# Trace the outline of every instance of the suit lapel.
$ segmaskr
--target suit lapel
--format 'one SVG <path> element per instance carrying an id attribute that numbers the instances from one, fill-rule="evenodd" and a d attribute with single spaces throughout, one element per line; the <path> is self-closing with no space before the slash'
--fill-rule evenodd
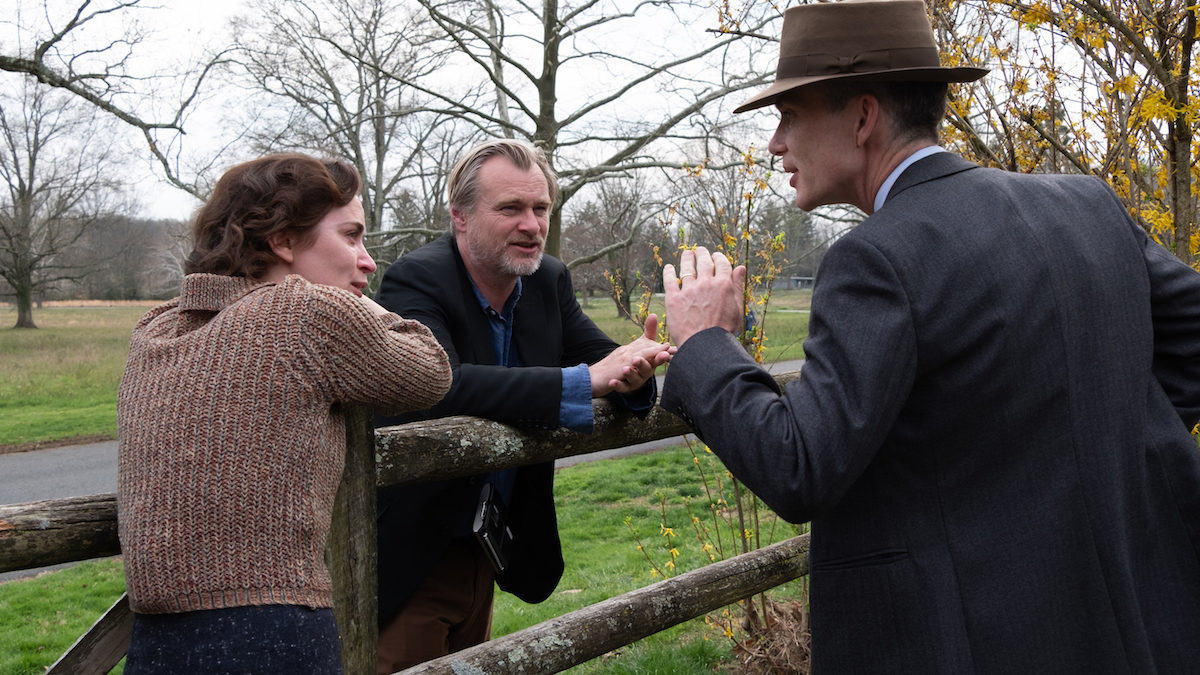
<path id="1" fill-rule="evenodd" d="M 492 342 L 491 325 L 477 297 L 454 239 L 445 234 L 449 241 L 449 246 L 457 274 L 458 295 L 461 299 L 461 305 L 466 331 L 466 340 L 471 353 L 462 353 L 461 347 L 456 347 L 460 350 L 459 358 L 462 363 L 470 363 L 484 365 L 496 365 L 497 359 Z"/>
<path id="2" fill-rule="evenodd" d="M 522 362 L 525 366 L 556 366 L 560 364 L 550 360 L 550 356 L 555 353 L 547 342 L 546 315 L 542 290 L 535 281 L 535 275 L 524 278 L 521 296 L 514 311 L 513 341 Z"/>
<path id="3" fill-rule="evenodd" d="M 982 168 L 978 165 L 949 152 L 938 152 L 914 163 L 901 173 L 888 196 L 889 201 L 908 188 L 968 170 Z"/>

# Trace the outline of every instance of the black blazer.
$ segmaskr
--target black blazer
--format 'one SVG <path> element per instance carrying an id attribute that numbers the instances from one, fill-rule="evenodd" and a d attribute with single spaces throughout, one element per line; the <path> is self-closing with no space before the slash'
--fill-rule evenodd
<path id="1" fill-rule="evenodd" d="M 920 160 L 902 174 L 885 206 L 832 246 L 817 275 L 803 375 L 781 392 L 726 331 L 710 328 L 682 344 L 667 373 L 662 406 L 686 418 L 729 468 L 789 521 L 812 521 L 811 584 L 813 673 L 1011 674 L 1193 673 L 1200 669 L 1200 455 L 1189 431 L 1200 417 L 1200 276 L 1146 237 L 1102 180 L 1077 176 L 1023 175 L 984 169 L 946 152 Z"/>
<path id="2" fill-rule="evenodd" d="M 448 354 L 454 381 L 446 397 L 431 409 L 394 417 L 376 417 L 376 427 L 454 415 L 473 415 L 525 428 L 554 429 L 558 426 L 563 367 L 597 362 L 618 346 L 583 313 L 576 301 L 568 270 L 559 260 L 546 255 L 538 271 L 522 280 L 522 294 L 514 310 L 512 342 L 523 368 L 497 367 L 489 323 L 472 288 L 453 237 L 448 234 L 394 262 L 387 271 L 375 299 L 387 309 L 427 325 Z M 452 538 L 453 528 L 475 508 L 483 476 L 379 490 L 379 623 L 389 621 L 439 560 Z M 552 593 L 564 571 L 553 499 L 553 461 L 519 468 L 508 515 L 515 536 L 510 567 L 496 579 L 500 587 L 527 602 L 541 602 Z M 647 412 L 657 393 L 653 378 L 630 400 L 646 400 Z M 612 397 L 620 405 L 623 397 Z"/>

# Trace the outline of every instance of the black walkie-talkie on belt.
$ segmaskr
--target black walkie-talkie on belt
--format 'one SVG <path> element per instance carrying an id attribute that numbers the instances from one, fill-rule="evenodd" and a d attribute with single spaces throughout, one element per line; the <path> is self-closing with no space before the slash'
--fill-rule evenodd
<path id="1" fill-rule="evenodd" d="M 481 491 L 472 529 L 486 553 L 496 573 L 500 574 L 507 568 L 513 535 L 507 524 L 506 508 L 501 497 L 493 484 L 487 482 Z"/>

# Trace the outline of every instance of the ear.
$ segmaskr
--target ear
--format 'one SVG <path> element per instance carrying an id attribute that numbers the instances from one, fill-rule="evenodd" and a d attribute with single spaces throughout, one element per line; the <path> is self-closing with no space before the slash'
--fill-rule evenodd
<path id="1" fill-rule="evenodd" d="M 450 209 L 450 213 L 454 227 L 456 236 L 465 232 L 466 228 L 466 215 L 462 210 L 452 206 Z"/>
<path id="2" fill-rule="evenodd" d="M 854 131 L 857 147 L 864 147 L 880 123 L 882 113 L 878 99 L 873 94 L 863 94 L 854 105 L 856 115 Z"/>
<path id="3" fill-rule="evenodd" d="M 277 233 L 268 238 L 268 242 L 272 251 L 281 262 L 287 264 L 291 264 L 294 260 L 294 252 L 293 243 L 290 237 L 285 233 Z"/>

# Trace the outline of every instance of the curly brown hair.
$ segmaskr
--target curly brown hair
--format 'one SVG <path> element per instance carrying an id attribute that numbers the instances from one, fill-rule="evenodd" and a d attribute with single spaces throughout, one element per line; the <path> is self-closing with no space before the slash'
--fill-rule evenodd
<path id="1" fill-rule="evenodd" d="M 318 159 L 302 154 L 295 153 L 268 156 L 234 166 L 220 178 L 210 198 L 197 212 L 193 224 L 194 247 L 185 264 L 186 274 L 205 273 L 260 279 L 279 260 L 271 250 L 270 239 L 277 234 L 286 233 L 302 248 L 311 244 L 318 224 L 332 210 L 350 203 L 357 195 L 361 186 L 360 176 L 354 167 L 340 159 Z"/>

